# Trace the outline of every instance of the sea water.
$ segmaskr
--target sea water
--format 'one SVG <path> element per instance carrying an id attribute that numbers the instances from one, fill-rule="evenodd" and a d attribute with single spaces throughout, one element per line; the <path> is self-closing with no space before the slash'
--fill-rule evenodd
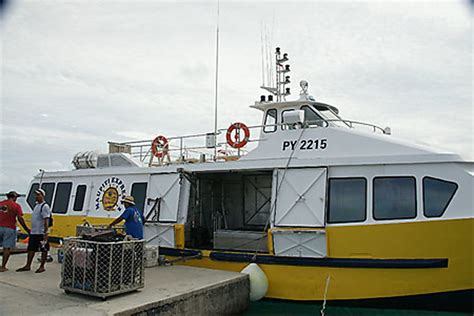
<path id="1" fill-rule="evenodd" d="M 248 310 L 241 315 L 245 316 L 272 315 L 321 315 L 322 304 L 298 302 L 291 302 L 272 300 L 262 300 L 257 302 L 251 302 Z M 441 312 L 433 311 L 411 310 L 385 309 L 348 307 L 332 306 L 328 304 L 323 312 L 325 316 L 393 316 L 403 315 L 404 316 L 452 316 L 471 315 L 467 313 Z"/>

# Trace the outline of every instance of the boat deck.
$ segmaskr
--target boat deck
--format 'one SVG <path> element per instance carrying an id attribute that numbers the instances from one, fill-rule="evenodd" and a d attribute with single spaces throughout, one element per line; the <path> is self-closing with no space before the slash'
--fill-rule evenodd
<path id="1" fill-rule="evenodd" d="M 14 271 L 19 267 L 23 266 L 26 260 L 26 254 L 11 255 L 8 265 L 9 271 L 0 274 L 0 296 L 2 300 L 0 307 L 0 315 L 29 315 L 33 313 L 37 315 L 75 315 L 75 316 L 152 314 L 169 315 L 175 314 L 188 315 L 202 315 L 243 312 L 249 305 L 249 280 L 247 275 L 238 273 L 180 266 L 154 267 L 145 269 L 145 288 L 134 292 L 110 297 L 105 302 L 98 298 L 76 294 L 67 294 L 59 287 L 61 266 L 56 259 L 55 250 L 52 250 L 55 261 L 46 265 L 46 272 L 39 274 L 33 273 L 38 265 L 35 257 L 33 264 L 32 271 L 19 273 Z"/>

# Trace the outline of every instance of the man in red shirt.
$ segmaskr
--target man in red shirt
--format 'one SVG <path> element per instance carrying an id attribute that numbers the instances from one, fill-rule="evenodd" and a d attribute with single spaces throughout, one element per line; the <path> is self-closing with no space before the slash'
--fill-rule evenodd
<path id="1" fill-rule="evenodd" d="M 3 247 L 3 254 L 2 265 L 0 268 L 0 272 L 4 272 L 8 270 L 6 267 L 10 254 L 11 248 L 14 248 L 16 244 L 16 222 L 17 218 L 23 228 L 29 233 L 30 231 L 25 222 L 23 218 L 23 213 L 20 205 L 16 201 L 19 195 L 16 191 L 12 191 L 7 194 L 7 200 L 1 201 L 0 204 L 0 247 Z"/>

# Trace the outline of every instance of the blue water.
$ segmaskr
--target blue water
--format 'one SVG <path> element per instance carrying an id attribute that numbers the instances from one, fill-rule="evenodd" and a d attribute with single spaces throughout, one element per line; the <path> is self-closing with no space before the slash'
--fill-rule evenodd
<path id="1" fill-rule="evenodd" d="M 261 301 L 251 303 L 248 310 L 241 315 L 247 316 L 268 315 L 310 315 L 314 316 L 321 315 L 321 304 L 309 303 L 288 302 L 271 300 L 263 300 Z M 453 316 L 470 315 L 470 314 L 447 312 L 426 311 L 414 310 L 377 309 L 373 308 L 339 307 L 338 307 L 327 305 L 325 311 L 326 316 L 393 316 L 403 315 L 410 316 Z"/>

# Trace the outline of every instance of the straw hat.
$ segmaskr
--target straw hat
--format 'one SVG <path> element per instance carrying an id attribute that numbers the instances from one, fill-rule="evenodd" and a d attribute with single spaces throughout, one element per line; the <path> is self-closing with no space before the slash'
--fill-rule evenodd
<path id="1" fill-rule="evenodd" d="M 122 203 L 127 203 L 133 205 L 135 205 L 134 197 L 132 196 L 126 196 L 122 199 Z"/>

